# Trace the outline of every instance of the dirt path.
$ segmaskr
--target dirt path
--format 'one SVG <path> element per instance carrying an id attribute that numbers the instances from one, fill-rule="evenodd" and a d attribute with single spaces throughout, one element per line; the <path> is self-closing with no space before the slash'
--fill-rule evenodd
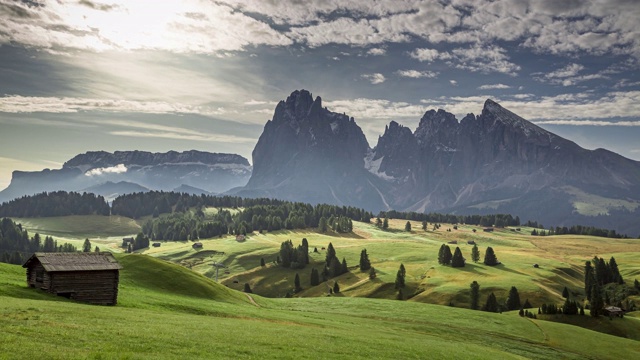
<path id="1" fill-rule="evenodd" d="M 245 294 L 249 300 L 254 306 L 259 307 L 261 306 L 259 305 L 258 305 L 250 294 Z"/>

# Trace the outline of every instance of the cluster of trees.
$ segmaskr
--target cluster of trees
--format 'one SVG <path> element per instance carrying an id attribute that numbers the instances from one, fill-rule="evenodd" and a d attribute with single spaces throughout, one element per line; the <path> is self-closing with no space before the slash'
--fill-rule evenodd
<path id="1" fill-rule="evenodd" d="M 369 221 L 373 214 L 360 208 L 322 204 L 313 206 L 309 204 L 264 198 L 253 199 L 229 196 L 193 195 L 184 193 L 152 191 L 151 192 L 128 194 L 120 196 L 113 201 L 111 210 L 113 214 L 136 218 L 144 216 L 175 212 L 182 212 L 192 208 L 212 207 L 223 208 L 245 208 L 237 218 L 241 222 L 251 223 L 253 230 L 268 230 L 268 226 L 273 226 L 272 221 L 267 221 L 267 216 L 280 218 L 280 228 L 295 228 L 318 227 L 321 216 L 328 220 L 331 216 L 338 217 L 342 216 L 357 221 Z"/>
<path id="2" fill-rule="evenodd" d="M 553 315 L 557 314 L 572 315 L 585 315 L 584 309 L 578 301 L 566 299 L 564 304 L 560 307 L 555 304 L 542 304 L 542 306 L 538 308 L 538 314 L 542 314 Z"/>
<path id="3" fill-rule="evenodd" d="M 523 309 L 531 308 L 532 306 L 527 299 L 523 305 L 521 302 L 517 287 L 512 286 L 509 291 L 508 296 L 503 305 L 499 303 L 494 293 L 490 293 L 484 306 L 480 309 L 480 286 L 477 281 L 473 281 L 470 285 L 470 308 L 473 310 L 481 310 L 489 312 L 500 312 L 504 310 L 510 311 L 520 309 L 524 313 Z"/>
<path id="4" fill-rule="evenodd" d="M 44 239 L 37 233 L 33 236 L 29 237 L 28 231 L 19 224 L 17 224 L 8 218 L 1 218 L 0 223 L 0 262 L 9 263 L 18 265 L 23 263 L 29 255 L 35 252 L 73 252 L 78 251 L 76 247 L 67 243 L 58 245 L 56 240 L 49 236 L 45 236 Z"/>
<path id="5" fill-rule="evenodd" d="M 343 233 L 349 233 L 353 231 L 353 226 L 352 219 L 346 216 L 338 215 L 337 217 L 332 215 L 327 219 L 323 215 L 319 220 L 318 229 L 323 233 L 327 232 L 328 228 L 331 228 L 334 232 Z M 365 222 L 369 222 L 368 218 Z"/>
<path id="6" fill-rule="evenodd" d="M 440 223 L 449 223 L 454 224 L 461 223 L 470 225 L 489 226 L 503 227 L 508 226 L 520 226 L 520 220 L 518 216 L 514 218 L 508 214 L 471 215 L 460 215 L 433 213 L 403 212 L 393 210 L 379 212 L 378 218 L 402 219 L 425 222 Z"/>
<path id="7" fill-rule="evenodd" d="M 104 215 L 108 216 L 110 213 L 110 208 L 104 197 L 96 195 L 92 193 L 85 193 L 81 194 L 76 192 L 57 191 L 48 193 L 46 192 L 30 196 L 25 196 L 0 204 L 0 217 L 46 217 L 76 215 Z"/>
<path id="8" fill-rule="evenodd" d="M 452 255 L 449 245 L 442 244 L 439 250 L 438 259 L 438 263 L 442 265 L 450 265 L 453 267 L 464 267 L 466 261 L 462 254 L 462 253 L 459 247 L 457 247 Z"/>
<path id="9" fill-rule="evenodd" d="M 384 217 L 384 221 L 383 219 L 382 221 L 380 217 L 376 217 L 375 224 L 378 228 L 385 230 L 389 228 L 389 222 L 387 217 Z"/>
<path id="10" fill-rule="evenodd" d="M 126 253 L 131 253 L 137 250 L 147 248 L 149 247 L 150 241 L 149 237 L 145 236 L 144 233 L 141 232 L 137 234 L 137 236 L 132 240 L 134 241 L 129 241 L 123 240 L 123 244 L 122 247 L 126 248 Z"/>
<path id="11" fill-rule="evenodd" d="M 459 247 L 457 247 L 452 255 L 450 247 L 446 244 L 442 244 L 439 250 L 438 257 L 438 263 L 442 265 L 450 265 L 453 267 L 464 267 L 466 262 Z M 485 265 L 494 266 L 500 264 L 492 247 L 488 247 L 485 253 L 484 262 Z M 472 261 L 477 263 L 480 258 L 480 251 L 475 243 L 471 252 Z"/>
<path id="12" fill-rule="evenodd" d="M 283 267 L 287 268 L 298 269 L 303 269 L 309 262 L 309 257 L 308 252 L 309 247 L 307 239 L 303 238 L 300 245 L 295 248 L 291 240 L 288 240 L 281 243 L 281 245 L 277 262 Z"/>
<path id="13" fill-rule="evenodd" d="M 591 316 L 596 317 L 602 314 L 602 310 L 606 303 L 612 303 L 607 292 L 603 290 L 605 286 L 611 287 L 622 286 L 624 281 L 619 271 L 617 263 L 613 257 L 607 262 L 602 258 L 596 256 L 590 261 L 585 261 L 585 293 L 588 300 Z"/>
<path id="14" fill-rule="evenodd" d="M 348 272 L 348 266 L 345 258 L 343 258 L 342 262 L 339 261 L 335 250 L 331 242 L 327 247 L 327 251 L 323 273 L 324 281 L 331 278 L 344 274 Z"/>
<path id="15" fill-rule="evenodd" d="M 574 225 L 570 227 L 550 227 L 548 231 L 534 229 L 531 233 L 531 235 L 545 236 L 548 235 L 584 235 L 601 237 L 612 238 L 629 238 L 627 235 L 619 234 L 614 230 L 599 228 L 591 226 Z"/>

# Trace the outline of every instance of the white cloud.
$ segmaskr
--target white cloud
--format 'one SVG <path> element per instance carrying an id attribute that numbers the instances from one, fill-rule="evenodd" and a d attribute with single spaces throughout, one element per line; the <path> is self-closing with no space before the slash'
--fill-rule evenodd
<path id="1" fill-rule="evenodd" d="M 124 164 L 119 164 L 117 165 L 112 167 L 98 168 L 90 170 L 85 173 L 85 176 L 99 176 L 105 174 L 115 174 L 126 173 L 128 169 L 126 167 Z"/>
<path id="2" fill-rule="evenodd" d="M 544 75 L 544 77 L 534 77 L 536 80 L 564 86 L 571 86 L 581 82 L 598 79 L 609 78 L 601 73 L 582 75 L 577 75 L 586 68 L 582 64 L 571 63 L 564 67 Z"/>
<path id="3" fill-rule="evenodd" d="M 119 120 L 103 120 L 99 121 L 95 121 L 95 123 L 107 126 L 111 129 L 114 127 L 125 128 L 122 130 L 109 130 L 110 135 L 145 138 L 163 138 L 167 139 L 196 141 L 234 143 L 250 143 L 255 142 L 255 139 L 240 136 L 215 133 L 210 133 L 195 129 L 188 129 L 175 126 L 169 126 L 158 124 L 139 121 Z"/>
<path id="4" fill-rule="evenodd" d="M 478 89 L 483 90 L 502 89 L 509 89 L 512 87 L 504 84 L 499 83 L 501 84 L 487 84 L 479 86 Z"/>
<path id="5" fill-rule="evenodd" d="M 449 80 L 450 84 L 454 86 L 457 86 L 458 82 L 455 80 Z"/>
<path id="6" fill-rule="evenodd" d="M 361 75 L 361 77 L 371 82 L 371 84 L 379 84 L 383 83 L 387 80 L 386 79 L 384 75 L 380 73 L 375 73 L 371 74 L 365 74 Z"/>
<path id="7" fill-rule="evenodd" d="M 584 65 L 573 63 L 566 66 L 565 67 L 549 73 L 544 76 L 547 78 L 562 78 L 573 77 L 577 75 L 581 71 L 584 69 Z"/>
<path id="8" fill-rule="evenodd" d="M 399 76 L 403 77 L 416 78 L 436 78 L 439 74 L 438 72 L 430 71 L 407 70 L 399 70 L 396 72 Z"/>
<path id="9" fill-rule="evenodd" d="M 590 120 L 544 120 L 540 121 L 535 121 L 536 124 L 543 125 L 559 125 L 582 126 L 612 126 L 635 127 L 640 127 L 640 121 L 612 121 Z"/>
<path id="10" fill-rule="evenodd" d="M 412 57 L 422 62 L 431 62 L 435 60 L 442 59 L 450 59 L 452 55 L 447 52 L 440 52 L 436 49 L 422 48 L 418 48 L 408 54 Z"/>
<path id="11" fill-rule="evenodd" d="M 100 52 L 111 50 L 135 50 L 150 49 L 180 53 L 223 54 L 227 51 L 239 51 L 253 45 L 285 46 L 293 43 L 288 37 L 272 28 L 267 24 L 235 10 L 230 6 L 213 2 L 190 0 L 178 2 L 168 1 L 141 0 L 137 1 L 113 0 L 106 6 L 97 1 L 61 2 L 50 0 L 41 1 L 43 6 L 30 6 L 27 2 L 1 1 L 0 11 L 18 11 L 22 16 L 3 16 L 3 21 L 0 25 L 0 43 L 16 43 L 53 52 L 72 50 L 87 50 Z"/>
<path id="12" fill-rule="evenodd" d="M 244 105 L 252 106 L 259 105 L 265 105 L 269 103 L 270 102 L 264 101 L 255 100 L 251 99 L 251 100 L 244 102 Z"/>
<path id="13" fill-rule="evenodd" d="M 386 49 L 384 48 L 372 48 L 367 51 L 368 56 L 369 55 L 376 56 L 381 56 L 386 54 Z"/>

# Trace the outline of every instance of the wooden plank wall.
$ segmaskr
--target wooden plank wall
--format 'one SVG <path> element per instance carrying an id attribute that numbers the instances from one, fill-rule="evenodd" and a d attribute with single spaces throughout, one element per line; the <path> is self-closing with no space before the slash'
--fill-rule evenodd
<path id="1" fill-rule="evenodd" d="M 75 300 L 103 305 L 115 305 L 117 302 L 119 275 L 119 270 L 107 270 L 105 271 L 90 271 L 68 272 L 57 272 L 51 273 L 51 286 L 48 291 L 55 294 L 62 293 L 71 293 L 70 298 Z"/>

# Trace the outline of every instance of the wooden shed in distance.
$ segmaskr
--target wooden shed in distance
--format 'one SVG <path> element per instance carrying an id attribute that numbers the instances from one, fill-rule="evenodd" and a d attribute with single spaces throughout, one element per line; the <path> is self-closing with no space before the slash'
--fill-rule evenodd
<path id="1" fill-rule="evenodd" d="M 64 253 L 49 253 L 35 252 L 22 266 L 27 269 L 26 273 L 28 286 L 42 289 L 50 293 L 79 301 L 102 305 L 116 305 L 117 301 L 119 278 L 119 271 L 122 267 L 110 252 Z"/>

